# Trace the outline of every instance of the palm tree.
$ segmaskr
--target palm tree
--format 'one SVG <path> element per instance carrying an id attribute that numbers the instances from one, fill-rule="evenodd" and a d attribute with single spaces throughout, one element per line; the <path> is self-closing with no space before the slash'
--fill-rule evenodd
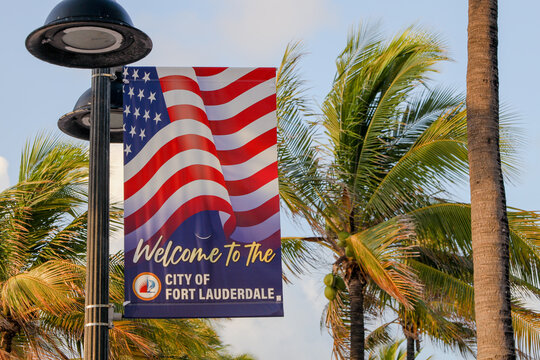
<path id="1" fill-rule="evenodd" d="M 476 319 L 478 335 L 478 359 L 515 359 L 515 349 L 511 316 L 511 301 L 509 275 L 509 234 L 504 186 L 499 155 L 499 112 L 497 46 L 498 42 L 497 25 L 497 0 L 469 0 L 467 95 L 469 146 L 470 178 L 474 268 L 475 300 Z"/>
<path id="2" fill-rule="evenodd" d="M 397 341 L 392 343 L 380 346 L 376 351 L 372 350 L 369 354 L 368 360 L 410 360 L 406 352 L 401 349 L 401 345 L 403 342 L 403 340 Z M 416 358 L 417 354 L 413 354 L 412 360 Z M 433 357 L 429 356 L 426 360 L 429 360 Z"/>
<path id="3" fill-rule="evenodd" d="M 32 144 L 28 142 L 22 156 L 18 184 L 0 193 L 0 307 L 1 355 L 7 358 L 11 356 L 18 358 L 30 357 L 63 359 L 68 357 L 61 345 L 61 336 L 53 329 L 41 325 L 41 319 L 46 316 L 57 317 L 75 309 L 77 305 L 72 295 L 75 290 L 73 284 L 77 277 L 77 266 L 74 262 L 84 253 L 84 244 L 86 215 L 82 208 L 85 200 L 84 187 L 87 177 L 87 152 L 82 148 L 60 143 L 56 140 L 41 136 Z"/>
<path id="4" fill-rule="evenodd" d="M 84 325 L 84 285 L 86 272 L 84 262 L 86 231 L 85 193 L 88 170 L 88 157 L 86 148 L 62 142 L 55 138 L 39 136 L 32 142 L 28 142 L 22 156 L 18 184 L 0 193 L 0 359 L 69 359 L 81 353 Z M 158 320 L 149 319 L 134 321 L 116 321 L 110 333 L 110 359 L 158 359 L 172 357 L 186 359 L 232 359 L 210 323 L 204 320 Z M 123 256 L 117 253 L 110 261 L 111 286 L 110 296 L 118 311 L 122 309 L 123 295 Z M 118 226 L 122 211 L 113 207 L 110 212 L 112 231 Z M 242 355 L 237 359 L 249 359 L 248 355 Z"/>
<path id="5" fill-rule="evenodd" d="M 313 128 L 303 122 L 300 114 L 305 105 L 301 98 L 302 93 L 287 84 L 301 85 L 294 71 L 300 56 L 289 49 L 284 59 L 278 79 L 278 99 L 280 94 L 293 111 L 278 111 L 280 126 L 280 192 L 289 210 L 305 218 L 320 236 L 282 239 L 282 247 L 286 266 L 294 273 L 318 261 L 312 254 L 317 244 L 335 253 L 333 273 L 347 282 L 347 288 L 339 291 L 328 307 L 325 320 L 334 338 L 334 355 L 346 359 L 350 349 L 352 358 L 363 359 L 364 333 L 364 314 L 373 312 L 377 316 L 381 307 L 394 308 L 408 341 L 408 356 L 412 359 L 414 340 L 423 333 L 449 346 L 456 346 L 464 353 L 474 353 L 475 326 L 472 300 L 472 265 L 469 206 L 444 199 L 447 184 L 465 181 L 468 169 L 466 115 L 462 100 L 446 90 L 426 89 L 426 76 L 444 56 L 434 39 L 410 29 L 388 43 L 362 32 L 350 36 L 346 48 L 338 58 L 338 72 L 331 92 L 324 103 L 321 121 L 329 138 L 329 144 L 315 146 L 313 139 Z M 516 292 L 535 296 L 538 283 L 535 246 L 538 231 L 535 214 L 522 212 L 521 223 L 513 233 L 513 267 Z M 540 332 L 536 314 L 520 306 L 516 298 L 513 321 L 521 327 L 518 336 L 522 354 L 536 354 Z M 515 160 L 511 145 L 506 141 L 507 168 L 511 171 Z M 387 338 L 383 327 L 370 334 L 366 342 Z"/>
<path id="6" fill-rule="evenodd" d="M 476 332 L 478 326 L 475 322 L 473 276 L 473 262 L 471 232 L 471 204 L 446 203 L 417 210 L 414 215 L 420 225 L 417 230 L 420 245 L 416 248 L 420 256 L 410 260 L 411 266 L 416 269 L 425 286 L 426 292 L 433 294 L 434 305 L 453 317 Z M 518 353 L 524 359 L 540 357 L 540 314 L 525 304 L 524 299 L 538 299 L 540 295 L 538 271 L 540 264 L 540 258 L 537 247 L 540 236 L 540 215 L 535 212 L 509 208 L 510 254 L 511 313 Z M 426 215 L 433 220 L 429 222 L 421 219 Z M 460 346 L 461 350 L 469 350 Z"/>
<path id="7" fill-rule="evenodd" d="M 310 246 L 301 247 L 298 243 L 307 240 L 324 246 L 335 253 L 333 272 L 343 278 L 348 286 L 328 305 L 327 320 L 335 340 L 334 348 L 336 355 L 345 358 L 350 347 L 350 359 L 364 359 L 364 306 L 377 290 L 397 300 L 407 309 L 411 309 L 422 293 L 422 285 L 405 260 L 413 255 L 410 250 L 415 233 L 415 224 L 408 212 L 433 203 L 432 195 L 442 190 L 442 181 L 454 181 L 467 173 L 465 143 L 456 138 L 465 134 L 449 130 L 463 128 L 464 112 L 462 105 L 450 91 L 428 89 L 425 84 L 436 63 L 445 59 L 442 49 L 435 38 L 418 30 L 408 29 L 387 42 L 364 29 L 350 35 L 346 47 L 337 59 L 337 72 L 332 89 L 324 102 L 320 122 L 329 137 L 323 151 L 319 151 L 310 143 L 308 130 L 301 147 L 286 143 L 288 154 L 302 154 L 301 162 L 280 157 L 281 163 L 295 170 L 290 177 L 285 171 L 280 179 L 287 192 L 284 197 L 290 210 L 303 216 L 318 233 L 319 237 L 283 239 L 285 257 L 295 249 L 297 254 Z M 298 254 L 291 262 L 293 268 L 303 259 Z M 280 116 L 280 127 L 285 120 Z M 291 130 L 288 135 L 299 133 Z"/>

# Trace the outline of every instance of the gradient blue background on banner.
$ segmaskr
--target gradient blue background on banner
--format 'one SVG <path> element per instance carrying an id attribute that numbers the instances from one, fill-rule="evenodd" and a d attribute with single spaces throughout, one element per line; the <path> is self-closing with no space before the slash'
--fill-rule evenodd
<path id="1" fill-rule="evenodd" d="M 179 318 L 224 317 L 283 316 L 282 287 L 281 272 L 281 253 L 279 247 L 273 249 L 277 255 L 268 263 L 257 261 L 246 267 L 246 261 L 249 254 L 248 249 L 242 250 L 238 262 L 230 261 L 229 266 L 225 266 L 229 250 L 223 246 L 231 243 L 226 241 L 218 213 L 214 211 L 204 211 L 191 217 L 178 228 L 169 240 L 173 242 L 172 247 L 179 245 L 186 249 L 201 248 L 204 253 L 209 253 L 212 248 L 218 248 L 222 253 L 221 259 L 213 264 L 207 261 L 188 263 L 181 262 L 176 265 L 170 264 L 166 267 L 152 260 L 146 261 L 143 256 L 135 265 L 133 262 L 134 250 L 126 253 L 125 274 L 125 297 L 126 301 L 125 318 Z M 133 287 L 133 280 L 140 274 L 147 272 L 155 274 L 161 282 L 160 294 L 153 300 L 142 300 L 136 296 Z M 273 289 L 272 299 L 208 300 L 205 295 L 208 289 L 242 289 L 259 290 L 261 295 L 268 297 L 269 289 Z M 193 298 L 174 300 L 172 292 L 179 292 L 173 289 L 195 289 Z M 207 275 L 209 280 L 206 285 L 195 285 L 196 274 Z M 172 279 L 184 278 L 183 285 L 167 284 L 166 274 L 173 275 L 168 277 L 170 284 Z M 270 248 L 277 244 L 262 244 L 260 250 L 263 254 Z M 184 274 L 191 274 L 190 284 L 185 284 Z M 200 289 L 206 299 L 200 299 Z M 170 297 L 166 300 L 168 288 Z M 237 250 L 247 244 L 237 244 L 241 245 Z M 209 239 L 200 239 L 209 236 Z"/>

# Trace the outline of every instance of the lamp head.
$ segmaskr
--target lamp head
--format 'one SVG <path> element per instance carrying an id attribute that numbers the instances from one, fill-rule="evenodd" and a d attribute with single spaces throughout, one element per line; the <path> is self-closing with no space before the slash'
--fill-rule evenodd
<path id="1" fill-rule="evenodd" d="M 61 131 L 73 137 L 88 141 L 90 137 L 90 117 L 92 96 L 91 95 L 91 89 L 88 89 L 80 96 L 75 105 L 73 111 L 62 116 L 58 121 L 58 126 Z M 123 95 L 122 88 L 123 86 L 121 68 L 115 70 L 116 79 L 111 82 L 110 117 L 110 143 L 123 143 Z"/>
<path id="2" fill-rule="evenodd" d="M 113 0 L 62 0 L 51 12 L 45 21 L 45 25 L 32 32 L 26 39 L 26 46 L 29 52 L 44 61 L 63 66 L 81 68 L 102 68 L 120 66 L 134 62 L 146 56 L 152 50 L 152 43 L 149 37 L 143 32 L 134 27 L 128 14 L 120 5 Z"/>

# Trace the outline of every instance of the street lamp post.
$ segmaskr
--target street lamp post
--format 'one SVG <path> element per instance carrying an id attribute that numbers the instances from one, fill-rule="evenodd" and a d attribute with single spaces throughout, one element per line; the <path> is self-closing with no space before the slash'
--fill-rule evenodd
<path id="1" fill-rule="evenodd" d="M 92 98 L 90 130 L 89 185 L 87 257 L 85 309 L 84 359 L 108 359 L 109 341 L 108 337 L 109 323 L 108 315 L 109 293 L 108 283 L 109 277 L 108 265 L 109 247 L 109 148 L 110 140 L 109 129 L 110 117 L 109 113 L 110 101 L 110 83 L 107 77 L 110 73 L 110 68 L 98 68 L 92 70 Z"/>
<path id="2" fill-rule="evenodd" d="M 109 299 L 108 282 L 109 225 L 109 157 L 110 133 L 110 95 L 111 67 L 125 65 L 143 58 L 151 51 L 152 43 L 148 36 L 141 31 L 133 27 L 131 20 L 123 8 L 113 0 L 64 0 L 53 9 L 46 20 L 45 25 L 32 32 L 26 39 L 26 46 L 29 52 L 40 59 L 61 66 L 92 69 L 91 101 L 89 123 L 89 133 L 90 147 L 87 257 L 84 351 L 84 359 L 108 360 Z"/>

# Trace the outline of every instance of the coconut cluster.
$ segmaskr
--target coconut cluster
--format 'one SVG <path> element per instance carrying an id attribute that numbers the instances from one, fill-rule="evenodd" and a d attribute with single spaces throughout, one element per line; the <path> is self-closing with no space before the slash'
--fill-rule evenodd
<path id="1" fill-rule="evenodd" d="M 343 291 L 346 289 L 346 285 L 343 279 L 338 275 L 330 273 L 325 276 L 323 281 L 326 286 L 324 292 L 326 298 L 331 301 L 335 299 L 338 291 Z"/>
<path id="2" fill-rule="evenodd" d="M 337 245 L 345 249 L 345 255 L 350 258 L 354 257 L 354 251 L 351 245 L 347 241 L 347 240 L 350 236 L 351 235 L 347 232 L 338 232 L 338 240 Z"/>

